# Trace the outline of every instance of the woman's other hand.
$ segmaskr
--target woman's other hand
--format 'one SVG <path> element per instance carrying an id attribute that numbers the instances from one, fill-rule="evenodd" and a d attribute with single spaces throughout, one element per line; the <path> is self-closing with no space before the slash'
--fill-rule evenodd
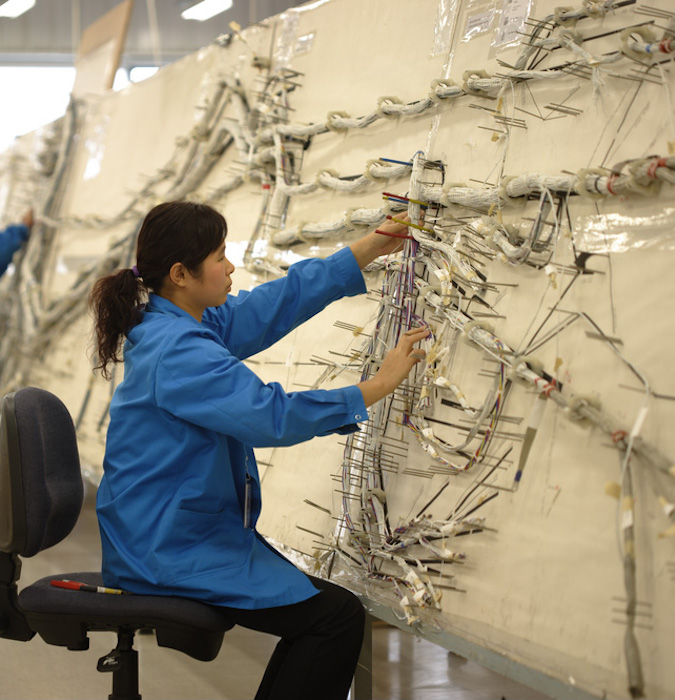
<path id="1" fill-rule="evenodd" d="M 402 335 L 396 347 L 387 353 L 376 376 L 357 385 L 362 392 L 366 406 L 372 405 L 394 391 L 404 380 L 416 364 L 426 357 L 426 352 L 421 347 L 414 348 L 415 344 L 429 336 L 430 332 L 427 327 L 420 327 L 408 331 Z"/>

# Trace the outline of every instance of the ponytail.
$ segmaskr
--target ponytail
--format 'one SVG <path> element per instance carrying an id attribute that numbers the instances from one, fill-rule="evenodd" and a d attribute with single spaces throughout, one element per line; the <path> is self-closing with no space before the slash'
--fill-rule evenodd
<path id="1" fill-rule="evenodd" d="M 95 316 L 94 331 L 98 363 L 93 369 L 100 369 L 106 379 L 112 377 L 107 365 L 121 362 L 120 351 L 123 340 L 128 334 L 141 320 L 140 306 L 145 296 L 144 287 L 132 269 L 124 269 L 96 281 L 89 298 L 89 304 Z"/>
<path id="2" fill-rule="evenodd" d="M 120 351 L 123 339 L 142 319 L 140 305 L 145 299 L 145 291 L 160 292 L 173 264 L 180 261 L 195 277 L 201 276 L 203 260 L 221 245 L 227 233 L 227 225 L 223 216 L 210 206 L 191 202 L 165 202 L 156 206 L 148 212 L 139 231 L 136 254 L 137 265 L 130 269 L 123 269 L 96 282 L 90 295 L 89 302 L 95 318 L 94 333 L 98 359 L 95 369 L 101 369 L 104 377 L 109 378 L 108 364 L 121 362 Z"/>

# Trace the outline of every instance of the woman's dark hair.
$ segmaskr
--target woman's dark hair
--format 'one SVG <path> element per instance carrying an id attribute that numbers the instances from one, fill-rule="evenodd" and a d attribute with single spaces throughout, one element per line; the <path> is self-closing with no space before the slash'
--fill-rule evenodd
<path id="1" fill-rule="evenodd" d="M 221 245 L 227 233 L 227 225 L 223 216 L 210 206 L 188 202 L 167 202 L 155 206 L 145 217 L 138 236 L 136 272 L 132 269 L 123 269 L 96 282 L 89 297 L 89 304 L 95 316 L 94 336 L 98 363 L 94 369 L 100 369 L 106 378 L 110 377 L 107 365 L 121 361 L 119 353 L 122 340 L 141 319 L 141 305 L 145 300 L 147 291 L 161 292 L 161 288 L 172 266 L 180 261 L 195 278 L 201 275 L 203 261 Z"/>

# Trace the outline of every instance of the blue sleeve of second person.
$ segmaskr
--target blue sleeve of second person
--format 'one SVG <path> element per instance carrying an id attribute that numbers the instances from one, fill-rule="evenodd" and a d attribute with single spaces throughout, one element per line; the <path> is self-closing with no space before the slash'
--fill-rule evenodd
<path id="1" fill-rule="evenodd" d="M 21 246 L 28 236 L 28 228 L 23 224 L 11 225 L 0 234 L 0 276 L 4 273 L 11 262 L 14 254 Z"/>

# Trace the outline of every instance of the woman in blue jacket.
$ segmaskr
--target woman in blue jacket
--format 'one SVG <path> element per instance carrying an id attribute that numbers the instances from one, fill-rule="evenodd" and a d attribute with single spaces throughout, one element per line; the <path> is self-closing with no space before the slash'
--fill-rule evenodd
<path id="1" fill-rule="evenodd" d="M 267 348 L 336 299 L 366 291 L 360 269 L 380 255 L 394 252 L 401 239 L 373 233 L 326 259 L 305 260 L 290 267 L 287 276 L 231 296 L 233 266 L 225 256 L 226 219 L 209 206 L 185 202 L 168 202 L 153 208 L 146 217 L 138 237 L 136 265 L 99 280 L 91 293 L 99 367 L 107 377 L 109 364 L 117 362 L 123 338 L 124 378 L 112 398 L 102 479 L 97 498 L 105 584 L 138 593 L 183 596 L 226 607 L 234 623 L 281 637 L 258 691 L 256 699 L 346 698 L 362 641 L 364 615 L 357 597 L 330 582 L 307 576 L 269 546 L 255 529 L 261 506 L 259 478 L 253 448 L 292 445 L 320 435 L 357 430 L 357 424 L 368 419 L 367 407 L 393 391 L 425 353 L 413 345 L 427 335 L 424 329 L 410 330 L 387 356 L 375 377 L 347 388 L 286 393 L 278 383 L 265 384 L 241 361 Z M 385 230 L 399 235 L 406 227 L 390 222 Z"/>
<path id="2" fill-rule="evenodd" d="M 20 249 L 23 244 L 29 237 L 33 223 L 33 214 L 30 210 L 23 218 L 21 223 L 8 226 L 4 231 L 0 232 L 0 277 L 5 273 L 12 260 L 14 253 Z"/>

